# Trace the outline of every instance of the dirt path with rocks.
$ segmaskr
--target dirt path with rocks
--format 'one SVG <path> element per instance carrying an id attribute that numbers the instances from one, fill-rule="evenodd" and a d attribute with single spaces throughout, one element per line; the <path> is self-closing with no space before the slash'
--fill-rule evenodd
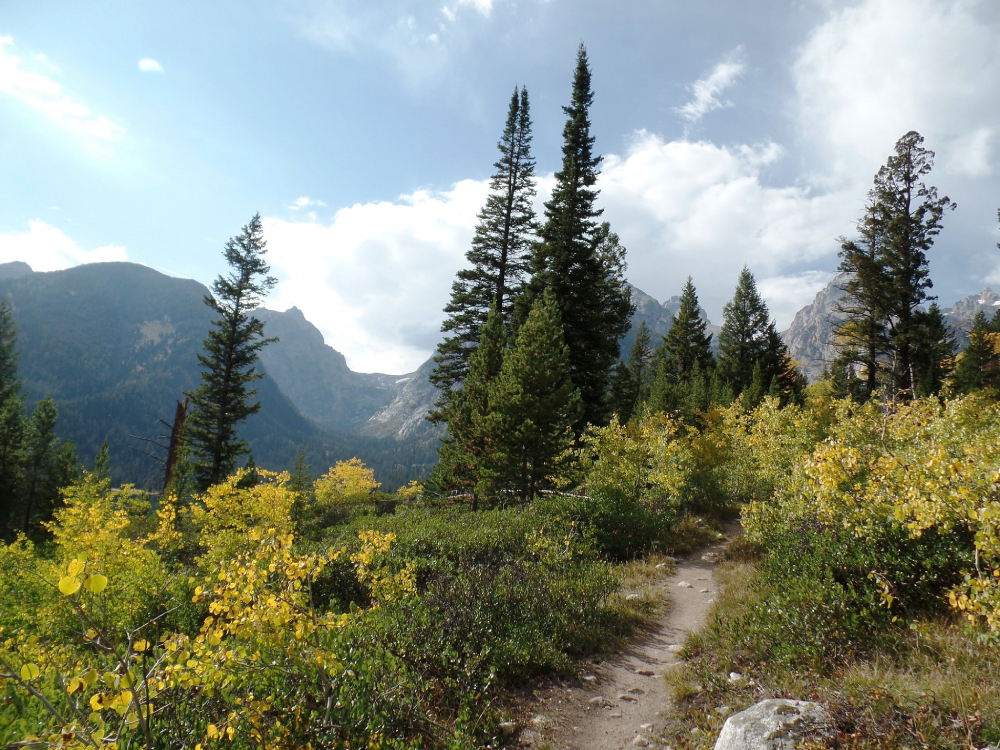
<path id="1" fill-rule="evenodd" d="M 539 747 L 547 742 L 555 750 L 622 750 L 626 748 L 663 746 L 658 739 L 663 733 L 671 700 L 664 673 L 679 662 L 678 654 L 687 635 L 703 626 L 718 590 L 713 577 L 713 571 L 723 549 L 736 532 L 737 526 L 727 527 L 726 537 L 695 554 L 678 561 L 672 574 L 662 576 L 655 586 L 667 590 L 669 601 L 667 608 L 622 651 L 588 667 L 584 673 L 582 686 L 572 683 L 554 684 L 536 694 L 534 714 L 520 734 L 520 745 Z"/>

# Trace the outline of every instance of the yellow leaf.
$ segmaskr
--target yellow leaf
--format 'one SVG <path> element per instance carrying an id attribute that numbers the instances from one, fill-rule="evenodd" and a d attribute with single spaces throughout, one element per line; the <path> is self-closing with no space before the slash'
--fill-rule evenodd
<path id="1" fill-rule="evenodd" d="M 232 740 L 235 733 L 235 728 L 231 726 L 227 726 L 226 733 L 229 739 Z"/>
<path id="2" fill-rule="evenodd" d="M 40 673 L 38 666 L 33 663 L 25 663 L 20 670 L 20 675 L 23 681 L 30 681 L 36 679 Z"/>
<path id="3" fill-rule="evenodd" d="M 96 594 L 101 592 L 106 588 L 108 581 L 107 577 L 101 574 L 93 574 L 87 576 L 83 585 L 89 591 Z"/>
<path id="4" fill-rule="evenodd" d="M 148 641 L 144 639 L 138 639 L 133 645 L 134 651 L 140 653 L 144 652 L 148 649 L 150 645 Z"/>
<path id="5" fill-rule="evenodd" d="M 85 689 L 85 683 L 81 678 L 75 677 L 70 680 L 67 690 L 68 693 L 73 694 L 81 692 Z"/>
<path id="6" fill-rule="evenodd" d="M 90 704 L 91 708 L 95 711 L 99 711 L 104 708 L 104 693 L 99 693 L 92 696 L 90 700 Z"/>
<path id="7" fill-rule="evenodd" d="M 68 565 L 67 572 L 69 576 L 76 576 L 80 574 L 84 569 L 85 565 L 81 560 L 77 559 L 73 559 Z"/>
<path id="8" fill-rule="evenodd" d="M 60 579 L 58 586 L 61 593 L 67 596 L 69 596 L 79 591 L 81 584 L 80 580 L 75 576 L 66 576 Z"/>
<path id="9" fill-rule="evenodd" d="M 219 732 L 217 728 L 214 724 L 209 724 L 207 728 L 207 735 L 209 739 L 214 739 L 219 736 Z"/>

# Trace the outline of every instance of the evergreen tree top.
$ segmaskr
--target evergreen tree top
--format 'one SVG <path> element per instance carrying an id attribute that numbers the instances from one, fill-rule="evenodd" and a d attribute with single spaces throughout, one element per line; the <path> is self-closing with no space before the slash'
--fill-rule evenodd
<path id="1" fill-rule="evenodd" d="M 570 105 L 562 107 L 567 119 L 563 129 L 562 164 L 561 170 L 556 175 L 557 184 L 550 199 L 545 205 L 547 221 L 545 239 L 558 242 L 556 234 L 564 226 L 579 235 L 578 227 L 583 224 L 586 234 L 591 233 L 596 225 L 595 220 L 603 211 L 593 206 L 600 192 L 591 188 L 596 184 L 602 157 L 594 154 L 595 137 L 590 132 L 591 125 L 589 111 L 594 99 L 591 83 L 591 73 L 585 47 L 581 42 L 578 51 Z"/>
<path id="2" fill-rule="evenodd" d="M 224 247 L 224 256 L 230 269 L 228 274 L 218 276 L 212 286 L 215 300 L 207 303 L 214 309 L 231 314 L 237 311 L 249 311 L 259 306 L 263 297 L 276 285 L 277 279 L 269 275 L 271 269 L 264 259 L 267 250 L 264 238 L 261 218 L 258 211 L 238 235 L 230 238 Z"/>
<path id="3" fill-rule="evenodd" d="M 663 352 L 666 356 L 668 371 L 677 377 L 687 375 L 695 369 L 707 370 L 712 366 L 713 358 L 710 349 L 712 334 L 706 333 L 707 324 L 700 314 L 700 307 L 696 291 L 691 277 L 689 276 L 682 290 L 679 309 L 663 342 Z"/>

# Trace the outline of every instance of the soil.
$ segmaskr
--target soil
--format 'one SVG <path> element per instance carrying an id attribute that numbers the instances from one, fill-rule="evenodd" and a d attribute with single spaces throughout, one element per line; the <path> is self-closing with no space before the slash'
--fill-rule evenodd
<path id="1" fill-rule="evenodd" d="M 637 747 L 662 748 L 660 740 L 671 704 L 671 698 L 664 674 L 680 661 L 678 654 L 688 634 L 701 628 L 718 590 L 713 575 L 714 568 L 726 544 L 736 531 L 736 526 L 727 529 L 727 537 L 677 562 L 675 571 L 656 582 L 668 593 L 669 605 L 621 651 L 600 661 L 581 664 L 581 680 L 554 682 L 535 690 L 515 745 L 541 747 L 547 744 L 555 750 L 620 750 Z"/>

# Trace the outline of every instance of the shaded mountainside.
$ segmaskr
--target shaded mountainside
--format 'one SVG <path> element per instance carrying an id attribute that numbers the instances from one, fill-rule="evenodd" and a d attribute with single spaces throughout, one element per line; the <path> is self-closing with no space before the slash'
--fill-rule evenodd
<path id="1" fill-rule="evenodd" d="M 400 392 L 399 380 L 409 376 L 357 373 L 350 370 L 344 356 L 326 344 L 320 331 L 297 308 L 293 307 L 286 311 L 278 312 L 261 308 L 254 314 L 266 324 L 266 335 L 280 339 L 261 350 L 261 367 L 272 377 L 301 412 L 326 429 L 340 431 L 364 425 L 372 415 L 389 404 Z"/>
<path id="2" fill-rule="evenodd" d="M 781 334 L 791 354 L 810 381 L 818 380 L 826 367 L 832 363 L 837 353 L 833 345 L 834 333 L 844 318 L 836 309 L 837 302 L 844 297 L 843 286 L 848 278 L 846 274 L 839 274 L 822 290 L 816 295 L 813 302 L 797 312 L 790 327 Z M 971 295 L 942 310 L 945 319 L 952 329 L 960 351 L 968 344 L 968 334 L 977 311 L 982 310 L 990 320 L 1000 307 L 1000 296 L 986 287 L 981 293 Z"/>
<path id="3" fill-rule="evenodd" d="M 155 439 L 165 431 L 158 419 L 172 419 L 175 402 L 200 383 L 197 356 L 210 325 L 211 313 L 202 301 L 209 289 L 195 281 L 169 277 L 147 267 L 129 263 L 101 263 L 48 273 L 30 273 L 6 279 L 0 267 L 0 293 L 11 305 L 19 333 L 20 367 L 30 405 L 51 394 L 59 407 L 58 435 L 76 442 L 81 460 L 89 465 L 102 441 L 109 440 L 115 480 L 155 485 L 162 468 L 139 451 L 161 453 L 141 438 Z M 306 447 L 315 474 L 335 462 L 358 455 L 390 486 L 423 472 L 428 459 L 396 441 L 358 435 L 346 429 L 334 431 L 305 418 L 280 379 L 288 372 L 273 358 L 270 372 L 257 384 L 261 410 L 243 425 L 240 435 L 250 442 L 258 466 L 275 469 L 289 469 L 300 446 Z M 285 331 L 284 351 L 292 358 L 316 342 L 299 343 L 301 312 L 266 314 L 270 325 Z M 388 401 L 376 383 L 373 394 L 350 395 L 333 403 L 366 399 L 376 403 Z M 308 384 L 291 390 L 309 392 Z M 334 405 L 326 413 L 337 413 Z"/>

